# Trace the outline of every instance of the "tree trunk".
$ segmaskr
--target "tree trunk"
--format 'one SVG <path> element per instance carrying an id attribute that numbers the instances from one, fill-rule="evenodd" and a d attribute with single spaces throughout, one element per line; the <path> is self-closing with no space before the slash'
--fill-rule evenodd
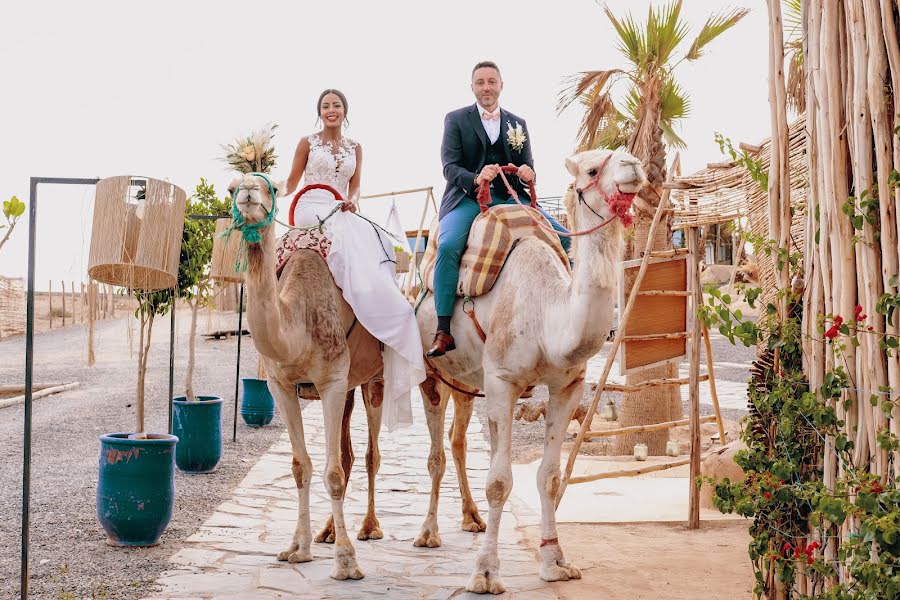
<path id="1" fill-rule="evenodd" d="M 151 340 L 152 328 L 155 315 L 151 312 L 148 317 L 141 313 L 139 360 L 137 389 L 135 405 L 136 407 L 136 434 L 143 434 L 145 427 L 145 380 L 147 368 L 148 357 L 151 344 Z M 146 330 L 146 341 L 145 338 L 145 328 Z"/>
<path id="2" fill-rule="evenodd" d="M 647 86 L 641 101 L 647 103 L 642 110 L 641 116 L 653 124 L 652 130 L 640 122 L 628 147 L 635 157 L 641 159 L 648 179 L 640 195 L 655 211 L 662 197 L 662 185 L 665 179 L 665 147 L 658 122 L 659 116 L 658 90 L 652 90 Z M 681 419 L 683 414 L 680 386 L 667 386 L 625 394 L 619 421 L 621 427 L 658 423 Z M 669 436 L 668 430 L 624 435 L 615 440 L 615 454 L 624 455 L 631 454 L 636 443 L 641 442 L 647 444 L 649 455 L 663 455 Z M 660 378 L 678 378 L 678 366 L 675 361 L 666 365 L 626 375 L 626 384 L 630 385 Z M 639 253 L 645 249 L 653 214 L 637 214 L 632 251 L 626 259 L 640 258 Z M 652 250 L 663 250 L 672 248 L 670 228 L 658 227 L 653 244 Z"/>
<path id="3" fill-rule="evenodd" d="M 197 327 L 199 304 L 199 299 L 195 298 L 193 302 L 189 302 L 191 309 L 191 323 L 190 327 L 187 368 L 185 378 L 185 396 L 188 401 L 194 401 L 195 397 L 193 386 L 193 378 L 195 363 L 195 339 Z"/>

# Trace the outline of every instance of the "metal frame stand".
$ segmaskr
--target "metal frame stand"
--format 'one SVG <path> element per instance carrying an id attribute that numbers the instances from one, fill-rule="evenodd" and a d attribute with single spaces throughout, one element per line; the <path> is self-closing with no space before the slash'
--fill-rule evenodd
<path id="1" fill-rule="evenodd" d="M 237 420 L 238 410 L 238 400 L 240 380 L 240 360 L 241 350 L 242 328 L 242 324 L 244 297 L 244 284 L 241 282 L 239 298 L 239 309 L 237 349 L 236 372 L 234 406 L 233 431 L 233 437 L 232 442 L 236 443 Z"/>
<path id="2" fill-rule="evenodd" d="M 31 177 L 30 182 L 29 209 L 29 225 L 26 304 L 24 415 L 23 452 L 23 482 L 22 487 L 20 594 L 21 600 L 28 599 L 29 569 L 30 497 L 31 477 L 31 459 L 33 384 L 34 320 L 34 300 L 36 244 L 37 188 L 40 183 L 78 185 L 95 185 L 100 179 L 41 177 Z"/>

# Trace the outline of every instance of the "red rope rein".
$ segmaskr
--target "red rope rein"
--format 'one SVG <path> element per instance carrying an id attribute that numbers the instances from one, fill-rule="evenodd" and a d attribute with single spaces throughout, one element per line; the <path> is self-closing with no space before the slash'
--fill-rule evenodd
<path id="1" fill-rule="evenodd" d="M 288 220 L 291 227 L 295 226 L 294 217 L 294 210 L 301 196 L 310 191 L 317 189 L 325 190 L 330 192 L 334 195 L 336 202 L 341 202 L 345 200 L 336 189 L 326 184 L 310 184 L 305 186 L 297 192 L 290 206 Z"/>
<path id="2" fill-rule="evenodd" d="M 537 226 L 550 233 L 565 237 L 575 237 L 590 234 L 611 223 L 617 219 L 621 221 L 624 227 L 628 227 L 633 224 L 634 216 L 629 212 L 635 193 L 624 193 L 620 192 L 610 197 L 599 188 L 599 179 L 613 154 L 610 154 L 599 167 L 597 173 L 585 188 L 576 190 L 580 198 L 583 193 L 593 187 L 597 187 L 613 216 L 590 229 L 566 233 L 555 230 L 529 211 L 525 211 Z M 485 180 L 480 184 L 477 197 L 482 213 L 486 211 L 491 200 L 490 191 L 490 182 Z M 516 192 L 512 187 L 506 177 L 505 173 L 517 172 L 518 168 L 513 166 L 502 166 L 500 170 L 500 175 L 509 193 L 520 207 L 525 208 Z M 528 183 L 531 200 L 531 208 L 537 208 L 537 199 L 533 181 Z"/>

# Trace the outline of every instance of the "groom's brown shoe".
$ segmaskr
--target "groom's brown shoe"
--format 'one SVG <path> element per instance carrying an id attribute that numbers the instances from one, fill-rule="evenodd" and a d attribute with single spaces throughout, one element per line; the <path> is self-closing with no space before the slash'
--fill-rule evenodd
<path id="1" fill-rule="evenodd" d="M 453 350 L 456 348 L 454 339 L 451 334 L 442 331 L 438 331 L 435 336 L 433 344 L 426 354 L 427 357 L 432 358 L 441 356 L 448 352 Z"/>

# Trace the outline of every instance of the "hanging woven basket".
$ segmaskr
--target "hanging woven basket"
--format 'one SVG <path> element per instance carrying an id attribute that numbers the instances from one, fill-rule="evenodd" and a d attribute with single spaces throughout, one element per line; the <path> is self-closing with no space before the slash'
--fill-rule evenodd
<path id="1" fill-rule="evenodd" d="M 151 291 L 176 287 L 186 201 L 185 191 L 169 182 L 150 178 L 127 176 L 115 176 L 97 182 L 88 271 L 93 280 L 130 289 Z"/>
<path id="2" fill-rule="evenodd" d="M 216 220 L 210 271 L 210 278 L 218 282 L 231 283 L 243 283 L 245 274 L 235 269 L 240 247 L 241 237 L 238 233 L 225 238 L 220 237 L 221 233 L 225 231 L 231 222 L 231 218 L 221 218 Z"/>

